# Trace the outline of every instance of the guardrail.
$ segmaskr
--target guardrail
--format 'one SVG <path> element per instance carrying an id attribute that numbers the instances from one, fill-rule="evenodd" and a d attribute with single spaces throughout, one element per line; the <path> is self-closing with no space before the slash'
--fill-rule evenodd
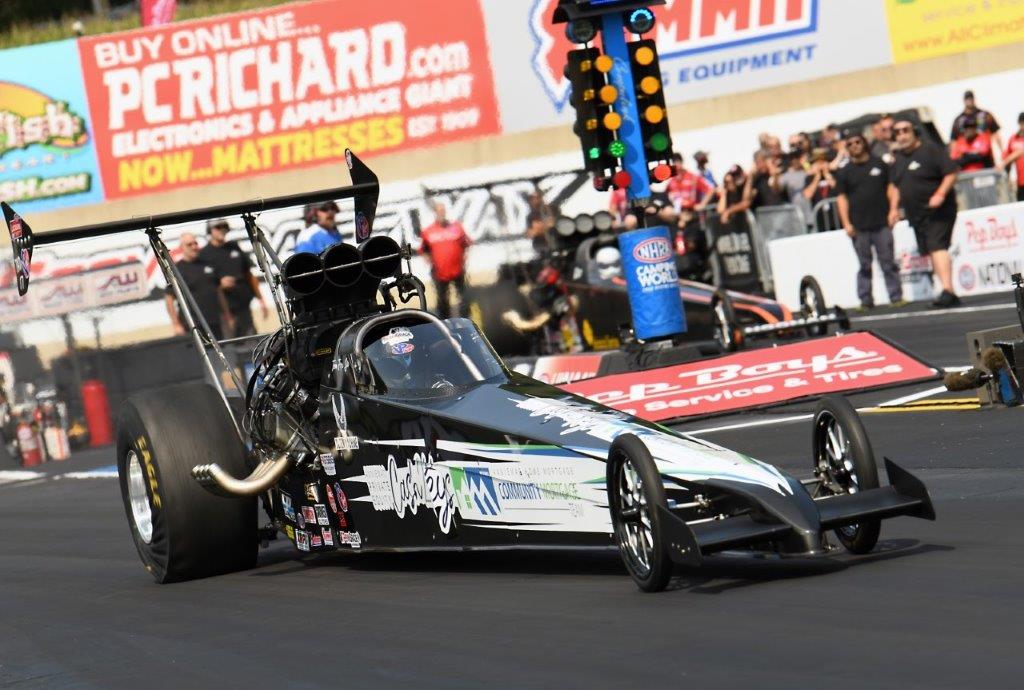
<path id="1" fill-rule="evenodd" d="M 820 201 L 813 206 L 812 211 L 812 215 L 814 226 L 816 232 L 824 232 L 842 229 L 843 225 L 839 215 L 838 202 L 836 197 L 830 197 Z"/>

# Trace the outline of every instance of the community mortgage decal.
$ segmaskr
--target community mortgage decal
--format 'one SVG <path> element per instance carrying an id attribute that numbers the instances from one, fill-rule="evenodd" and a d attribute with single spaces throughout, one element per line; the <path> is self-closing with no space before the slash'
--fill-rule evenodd
<path id="1" fill-rule="evenodd" d="M 437 144 L 498 132 L 498 118 L 481 14 L 477 0 L 445 0 L 443 13 L 414 0 L 371 3 L 322 0 L 121 34 L 79 40 L 85 81 L 97 128 L 98 153 L 110 199 L 343 160 L 346 147 L 363 156 Z"/>
<path id="2" fill-rule="evenodd" d="M 84 89 L 81 80 L 76 43 L 71 40 L 0 51 L 0 199 L 17 206 L 23 212 L 101 201 L 103 197 L 99 176 Z"/>

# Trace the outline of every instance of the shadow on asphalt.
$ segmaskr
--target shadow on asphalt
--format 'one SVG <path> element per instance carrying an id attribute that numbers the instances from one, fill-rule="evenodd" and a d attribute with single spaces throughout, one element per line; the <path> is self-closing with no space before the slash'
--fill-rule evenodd
<path id="1" fill-rule="evenodd" d="M 528 549 L 520 550 L 460 552 L 366 553 L 361 554 L 331 553 L 298 557 L 288 548 L 275 548 L 261 554 L 259 567 L 248 574 L 255 577 L 273 577 L 291 575 L 318 568 L 341 568 L 353 571 L 436 574 L 511 574 L 520 575 L 627 576 L 626 571 L 615 549 L 541 550 Z M 955 549 L 950 546 L 922 543 L 912 539 L 881 540 L 873 553 L 859 556 L 838 552 L 835 556 L 826 558 L 753 558 L 739 554 L 707 557 L 699 569 L 678 568 L 668 589 L 705 594 L 716 594 L 769 581 L 826 575 L 861 565 L 935 552 L 947 552 Z"/>

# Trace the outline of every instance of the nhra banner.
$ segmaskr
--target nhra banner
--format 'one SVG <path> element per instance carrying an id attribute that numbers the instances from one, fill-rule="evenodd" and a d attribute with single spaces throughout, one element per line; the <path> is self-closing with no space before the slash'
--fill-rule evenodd
<path id="1" fill-rule="evenodd" d="M 443 143 L 500 130 L 481 12 L 477 0 L 445 0 L 443 12 L 415 0 L 368 3 L 323 0 L 119 34 L 79 39 L 82 67 L 95 125 L 100 165 L 108 198 L 118 198 L 343 160 L 346 147 L 362 156 Z"/>
<path id="2" fill-rule="evenodd" d="M 651 421 L 722 413 L 791 401 L 801 398 L 855 390 L 862 390 L 934 378 L 938 371 L 869 332 L 858 332 L 744 352 L 670 367 L 590 379 L 563 386 L 567 391 Z"/>

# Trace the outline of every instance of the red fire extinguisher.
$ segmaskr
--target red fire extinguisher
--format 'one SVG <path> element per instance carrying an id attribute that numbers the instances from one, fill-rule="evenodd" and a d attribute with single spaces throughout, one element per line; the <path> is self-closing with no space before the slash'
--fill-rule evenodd
<path id="1" fill-rule="evenodd" d="M 16 432 L 23 466 L 36 466 L 43 462 L 42 450 L 38 435 L 29 422 L 23 420 L 17 425 Z"/>

